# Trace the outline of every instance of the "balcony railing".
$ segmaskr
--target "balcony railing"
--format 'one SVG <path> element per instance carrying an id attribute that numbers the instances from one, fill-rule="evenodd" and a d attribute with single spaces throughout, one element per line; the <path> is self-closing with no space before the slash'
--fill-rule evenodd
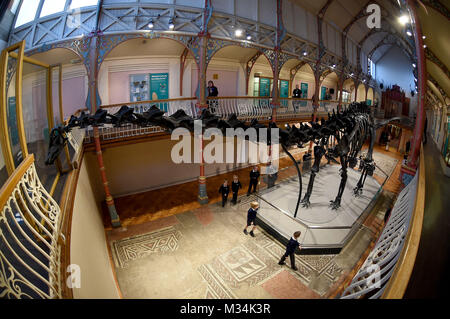
<path id="1" fill-rule="evenodd" d="M 36 172 L 33 153 L 26 157 L 9 178 L 0 191 L 0 298 L 19 299 L 38 299 L 61 298 L 60 253 L 61 246 L 59 245 L 61 212 L 59 206 L 42 185 Z"/>
<path id="2" fill-rule="evenodd" d="M 226 97 L 208 98 L 207 102 L 210 112 L 224 119 L 228 118 L 232 113 L 236 114 L 241 121 L 249 122 L 253 119 L 264 121 L 269 119 L 272 115 L 272 98 L 264 97 L 234 96 L 236 97 Z M 190 116 L 195 117 L 198 113 L 197 100 L 195 97 L 183 98 L 122 103 L 100 106 L 111 114 L 117 113 L 121 106 L 126 105 L 133 108 L 135 113 L 142 113 L 148 110 L 151 106 L 156 105 L 169 116 L 181 109 Z M 282 120 L 310 119 L 313 112 L 314 112 L 313 101 L 309 99 L 283 98 L 280 101 L 280 105 L 277 109 L 277 119 Z M 164 132 L 163 128 L 157 127 L 141 127 L 137 125 L 129 124 L 120 127 L 115 127 L 108 125 L 99 128 L 100 136 L 102 140 L 110 140 Z M 338 101 L 319 101 L 319 106 L 317 109 L 318 116 L 325 116 L 338 108 Z M 87 143 L 91 142 L 93 134 L 92 128 L 88 128 L 86 133 Z M 342 103 L 344 109 L 348 103 Z"/>
<path id="3" fill-rule="evenodd" d="M 367 298 L 374 299 L 379 298 L 398 299 L 403 297 L 411 275 L 418 249 L 421 233 L 423 219 L 425 188 L 425 166 L 422 147 L 420 158 L 420 167 L 412 181 L 401 191 L 393 208 L 390 216 L 375 246 L 351 282 L 342 294 L 341 299 Z"/>

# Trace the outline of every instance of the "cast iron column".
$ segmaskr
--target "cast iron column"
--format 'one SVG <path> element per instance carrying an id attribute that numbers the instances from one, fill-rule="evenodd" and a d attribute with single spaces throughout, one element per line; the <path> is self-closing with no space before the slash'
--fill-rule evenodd
<path id="1" fill-rule="evenodd" d="M 100 104 L 98 93 L 98 72 L 97 68 L 98 50 L 99 43 L 98 39 L 100 31 L 99 24 L 99 18 L 102 4 L 102 0 L 97 4 L 96 25 L 95 30 L 90 34 L 91 38 L 88 57 L 90 66 L 88 75 L 89 83 L 89 92 L 90 100 L 89 98 L 91 114 L 94 114 Z M 98 163 L 105 194 L 105 200 L 110 215 L 111 221 L 113 227 L 119 227 L 121 226 L 119 217 L 117 213 L 113 198 L 110 192 L 106 175 L 103 159 L 100 140 L 98 127 L 94 127 L 93 129 L 95 145 Z"/>

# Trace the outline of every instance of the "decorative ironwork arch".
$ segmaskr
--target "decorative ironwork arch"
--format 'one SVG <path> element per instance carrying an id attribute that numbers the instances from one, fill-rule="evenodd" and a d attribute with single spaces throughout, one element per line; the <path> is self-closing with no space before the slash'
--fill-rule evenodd
<path id="1" fill-rule="evenodd" d="M 199 56 L 198 52 L 199 48 L 198 37 L 183 35 L 160 33 L 162 32 L 147 32 L 143 33 L 115 34 L 109 35 L 105 35 L 99 36 L 98 47 L 97 66 L 97 70 L 99 70 L 102 63 L 106 57 L 114 48 L 123 43 L 129 40 L 142 38 L 145 39 L 166 39 L 173 40 L 179 43 L 189 50 L 194 57 L 197 64 L 199 64 Z"/>

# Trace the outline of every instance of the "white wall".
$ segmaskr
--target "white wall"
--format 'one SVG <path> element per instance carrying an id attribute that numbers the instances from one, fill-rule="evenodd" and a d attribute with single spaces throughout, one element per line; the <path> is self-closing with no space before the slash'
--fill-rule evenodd
<path id="1" fill-rule="evenodd" d="M 411 95 L 411 90 L 414 90 L 415 86 L 412 63 L 405 55 L 402 50 L 395 46 L 393 46 L 376 64 L 376 78 L 378 82 L 383 83 L 385 88 L 390 87 L 397 84 L 401 89 L 405 91 L 405 96 L 411 99 L 410 104 L 410 117 L 417 111 L 417 93 L 413 98 Z"/>
<path id="2" fill-rule="evenodd" d="M 108 251 L 104 228 L 95 196 L 95 193 L 90 182 L 86 166 L 86 161 L 83 161 L 80 170 L 74 203 L 71 236 L 71 263 L 80 266 L 81 274 L 81 288 L 73 288 L 73 294 L 75 299 L 87 298 L 90 299 L 96 298 L 115 299 L 120 298 L 119 292 L 115 281 Z"/>

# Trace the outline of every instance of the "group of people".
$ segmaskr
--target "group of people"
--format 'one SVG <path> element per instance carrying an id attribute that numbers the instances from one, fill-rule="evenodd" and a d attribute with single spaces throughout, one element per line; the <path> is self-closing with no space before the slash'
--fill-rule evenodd
<path id="1" fill-rule="evenodd" d="M 291 268 L 295 271 L 299 269 L 295 265 L 295 251 L 301 248 L 300 244 L 298 240 L 301 234 L 301 231 L 296 231 L 287 243 L 285 253 L 281 257 L 278 263 L 280 265 L 285 265 L 285 261 L 288 256 L 290 257 Z M 245 235 L 249 234 L 253 237 L 255 237 L 254 231 L 256 227 L 256 219 L 257 213 L 259 209 L 259 203 L 255 201 L 250 204 L 250 208 L 247 213 L 247 222 L 245 227 L 243 231 Z M 247 231 L 250 226 L 251 228 L 250 232 Z"/>
<path id="2" fill-rule="evenodd" d="M 256 192 L 256 188 L 259 182 L 260 173 L 258 166 L 254 166 L 250 174 L 250 180 L 247 195 L 248 197 L 252 193 Z M 242 186 L 237 175 L 233 175 L 233 180 L 231 184 L 232 198 L 232 203 L 234 206 L 237 202 L 238 193 Z M 230 187 L 227 179 L 225 179 L 223 183 L 219 188 L 219 192 L 222 196 L 222 208 L 226 205 L 230 191 Z"/>
<path id="3" fill-rule="evenodd" d="M 279 265 L 285 265 L 285 260 L 288 256 L 290 257 L 291 267 L 294 271 L 298 270 L 295 264 L 295 252 L 297 248 L 300 248 L 300 243 L 298 242 L 301 232 L 297 230 L 290 239 L 286 247 L 286 251 L 278 262 Z M 255 201 L 250 203 L 250 208 L 247 213 L 247 222 L 243 231 L 245 235 L 255 236 L 254 232 L 256 228 L 256 218 L 259 208 L 259 203 Z M 260 174 L 258 166 L 254 166 L 250 172 L 250 180 L 247 195 L 248 196 L 252 193 L 256 192 L 256 189 L 259 182 Z M 232 204 L 236 205 L 239 190 L 243 187 L 237 175 L 234 175 L 231 185 L 232 197 Z M 230 191 L 230 187 L 227 180 L 225 179 L 223 184 L 219 187 L 219 192 L 222 196 L 222 207 L 224 207 L 227 201 Z"/>

